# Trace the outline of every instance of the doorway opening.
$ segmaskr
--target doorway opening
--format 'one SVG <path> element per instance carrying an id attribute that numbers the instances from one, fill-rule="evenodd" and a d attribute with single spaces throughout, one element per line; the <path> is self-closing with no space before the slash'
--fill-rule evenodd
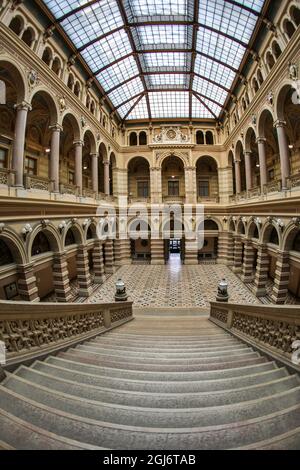
<path id="1" fill-rule="evenodd" d="M 165 260 L 166 264 L 173 263 L 173 262 L 182 264 L 184 261 L 185 247 L 184 238 L 173 238 L 165 240 Z"/>

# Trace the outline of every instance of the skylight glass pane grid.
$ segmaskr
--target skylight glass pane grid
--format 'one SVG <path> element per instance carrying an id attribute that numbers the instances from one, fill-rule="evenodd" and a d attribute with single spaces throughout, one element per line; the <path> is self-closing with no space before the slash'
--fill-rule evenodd
<path id="1" fill-rule="evenodd" d="M 142 82 L 140 78 L 137 78 L 121 86 L 109 94 L 108 96 L 115 106 L 117 106 L 125 101 L 131 97 L 136 95 L 144 90 Z"/>
<path id="2" fill-rule="evenodd" d="M 129 19 L 131 22 L 139 17 L 168 16 L 181 16 L 186 17 L 190 10 L 188 7 L 189 0 L 132 0 L 128 1 L 124 1 L 126 11 Z"/>
<path id="3" fill-rule="evenodd" d="M 129 115 L 127 116 L 126 120 L 137 119 L 149 119 L 148 113 L 147 102 L 145 97 L 143 97 L 139 102 L 133 109 Z"/>
<path id="4" fill-rule="evenodd" d="M 121 118 L 124 118 L 133 105 L 138 101 L 139 97 L 135 97 L 135 98 L 131 100 L 127 103 L 126 103 L 118 108 L 118 113 L 120 114 Z"/>
<path id="5" fill-rule="evenodd" d="M 235 5 L 228 3 L 223 0 L 203 0 L 200 2 L 199 15 L 199 22 L 219 30 L 244 42 L 249 42 L 257 21 L 257 17 L 245 10 Z"/>
<path id="6" fill-rule="evenodd" d="M 198 77 L 195 77 L 193 83 L 193 89 L 197 92 L 208 97 L 208 98 L 212 98 L 213 100 L 218 102 L 223 105 L 225 101 L 227 96 L 227 92 L 226 91 L 207 81 Z"/>
<path id="7" fill-rule="evenodd" d="M 201 99 L 212 112 L 217 116 L 221 113 L 221 106 L 219 106 L 215 103 L 211 102 L 211 101 L 201 97 Z"/>
<path id="8" fill-rule="evenodd" d="M 208 31 L 203 28 L 199 28 L 197 36 L 197 51 L 205 53 L 209 50 L 209 54 L 219 60 L 224 62 L 237 69 L 238 69 L 246 50 L 243 46 L 214 32 Z"/>
<path id="9" fill-rule="evenodd" d="M 115 33 L 88 47 L 82 51 L 82 55 L 92 70 L 95 71 L 126 55 L 127 54 L 132 52 L 132 50 L 127 34 L 122 30 Z"/>
<path id="10" fill-rule="evenodd" d="M 188 49 L 188 41 L 191 41 L 192 33 L 192 29 L 189 33 L 187 26 L 179 25 L 150 25 L 148 26 L 141 26 L 136 28 L 132 28 L 132 33 L 138 50 L 151 49 L 164 49 L 162 48 L 171 49 Z"/>
<path id="11" fill-rule="evenodd" d="M 158 52 L 160 53 L 147 53 L 143 54 L 142 58 L 145 71 L 150 71 L 148 72 L 154 71 L 175 70 L 179 70 L 183 71 L 187 70 L 187 58 L 188 60 L 187 54 L 179 52 L 173 53 L 164 53 Z"/>
<path id="12" fill-rule="evenodd" d="M 189 115 L 189 92 L 149 92 L 149 97 L 151 112 L 153 118 L 187 118 Z"/>
<path id="13" fill-rule="evenodd" d="M 221 84 L 227 88 L 230 88 L 235 77 L 235 72 L 228 68 L 218 63 L 206 58 L 198 56 L 195 62 L 195 72 L 216 82 Z"/>
<path id="14" fill-rule="evenodd" d="M 260 13 L 263 7 L 264 3 L 265 0 L 236 0 L 237 2 L 238 3 L 244 6 L 252 9 Z"/>
<path id="15" fill-rule="evenodd" d="M 44 0 L 44 2 L 49 9 L 56 18 L 62 17 L 62 16 L 79 7 L 83 4 L 81 0 Z"/>
<path id="16" fill-rule="evenodd" d="M 98 80 L 100 81 L 104 89 L 108 90 L 134 76 L 139 75 L 139 71 L 135 59 L 131 56 L 111 66 L 106 68 L 101 74 L 97 75 Z"/>
<path id="17" fill-rule="evenodd" d="M 192 114 L 194 118 L 210 118 L 214 119 L 214 117 L 207 109 L 197 98 L 193 96 L 192 99 Z"/>
<path id="18" fill-rule="evenodd" d="M 124 25 L 116 2 L 111 0 L 105 0 L 96 3 L 89 7 L 85 8 L 73 15 L 65 19 L 61 24 L 64 29 L 77 48 L 114 29 Z"/>
<path id="19" fill-rule="evenodd" d="M 155 75 L 148 75 L 145 77 L 147 84 L 148 88 L 152 89 L 159 88 L 187 88 L 187 81 L 188 83 L 187 75 L 179 74 L 167 74 L 163 75 L 161 74 L 157 74 Z"/>

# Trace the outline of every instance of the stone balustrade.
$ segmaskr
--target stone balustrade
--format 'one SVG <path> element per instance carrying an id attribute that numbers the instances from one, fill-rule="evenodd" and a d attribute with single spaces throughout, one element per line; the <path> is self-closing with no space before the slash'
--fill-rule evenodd
<path id="1" fill-rule="evenodd" d="M 124 323 L 132 319 L 132 302 L 85 304 L 77 304 L 71 303 L 65 304 L 49 303 L 37 304 L 22 302 L 0 301 L 0 340 L 5 343 L 7 353 L 6 364 L 8 366 L 43 356 L 62 348 L 69 347 L 77 342 L 85 340 Z"/>
<path id="2" fill-rule="evenodd" d="M 293 342 L 300 339 L 300 308 L 292 306 L 287 307 L 283 307 L 272 305 L 245 305 L 215 302 L 211 302 L 210 320 L 222 327 L 241 339 L 245 340 L 265 353 L 272 356 L 282 362 L 291 366 L 300 372 L 300 366 L 292 364 L 291 358 L 294 351 L 292 347 Z"/>

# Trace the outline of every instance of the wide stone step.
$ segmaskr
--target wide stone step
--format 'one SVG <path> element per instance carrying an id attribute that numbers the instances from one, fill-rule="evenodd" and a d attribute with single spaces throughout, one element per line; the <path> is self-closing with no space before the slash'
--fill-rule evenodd
<path id="1" fill-rule="evenodd" d="M 99 402 L 140 407 L 167 408 L 183 408 L 187 406 L 193 408 L 205 407 L 223 405 L 242 402 L 262 397 L 266 397 L 299 386 L 300 382 L 296 376 L 289 376 L 263 384 L 248 386 L 248 388 L 241 388 L 234 390 L 224 390 L 206 393 L 151 393 L 143 392 L 141 393 L 107 389 L 79 383 L 73 381 L 51 376 L 23 366 L 22 365 L 14 375 L 21 377 L 28 381 L 56 391 Z"/>
<path id="2" fill-rule="evenodd" d="M 52 450 L 69 450 L 92 449 L 102 449 L 95 446 L 86 445 L 78 441 L 59 436 L 33 425 L 30 421 L 27 422 L 7 412 L 0 408 L 0 445 L 0 449 L 36 450 L 41 450 L 45 449 Z M 1 446 L 2 441 L 3 446 Z"/>
<path id="3" fill-rule="evenodd" d="M 204 426 L 189 428 L 179 427 L 175 429 L 170 428 L 166 429 L 149 428 L 144 425 L 140 427 L 100 422 L 94 419 L 84 418 L 73 415 L 67 411 L 61 411 L 40 403 L 35 402 L 32 398 L 26 398 L 4 387 L 0 387 L 0 400 L 3 409 L 43 429 L 69 438 L 110 449 L 175 449 L 179 450 L 200 449 L 226 449 L 239 447 L 247 445 L 277 436 L 289 430 L 297 428 L 300 418 L 300 405 L 296 405 L 286 409 L 239 422 L 208 427 Z"/>
<path id="4" fill-rule="evenodd" d="M 154 361 L 153 363 L 142 361 L 138 362 L 130 361 L 130 358 L 114 360 L 111 358 L 98 357 L 95 353 L 87 353 L 87 352 L 74 349 L 70 349 L 66 352 L 60 352 L 58 356 L 65 359 L 74 360 L 83 364 L 97 365 L 102 367 L 111 368 L 124 369 L 124 371 L 134 371 L 135 373 L 139 371 L 152 372 L 179 372 L 183 373 L 195 371 L 201 371 L 218 370 L 227 368 L 240 367 L 247 365 L 259 364 L 265 362 L 266 358 L 260 357 L 258 353 L 252 352 L 246 354 L 222 359 L 218 358 L 216 362 L 213 362 L 214 358 L 207 359 L 191 364 L 177 364 L 176 361 L 172 364 L 161 364 Z"/>
<path id="5" fill-rule="evenodd" d="M 203 408 L 191 408 L 187 407 L 174 409 L 164 408 L 152 408 L 129 406 L 104 403 L 80 398 L 29 382 L 22 378 L 12 375 L 5 382 L 5 387 L 27 398 L 43 404 L 78 416 L 116 424 L 136 426 L 144 426 L 158 428 L 172 428 L 206 426 L 225 424 L 251 419 L 285 409 L 300 403 L 300 386 L 293 389 L 275 394 L 271 397 L 265 397 L 241 403 L 233 403 L 223 406 L 215 406 Z"/>
<path id="6" fill-rule="evenodd" d="M 184 371 L 179 372 L 175 371 L 170 372 L 160 371 L 152 372 L 154 371 L 130 370 L 104 367 L 99 365 L 89 364 L 78 361 L 76 357 L 62 358 L 64 357 L 53 357 L 49 356 L 46 360 L 47 363 L 56 365 L 70 369 L 92 374 L 118 378 L 137 380 L 166 382 L 171 381 L 194 381 L 208 379 L 217 379 L 247 375 L 254 371 L 263 371 L 274 369 L 275 365 L 272 363 L 267 361 L 263 358 L 260 358 L 259 362 L 252 364 L 247 363 L 242 365 L 235 364 L 230 368 L 223 368 L 215 370 L 207 369 L 199 370 L 190 372 Z"/>
<path id="7" fill-rule="evenodd" d="M 150 344 L 146 344 L 142 342 L 138 343 L 130 341 L 124 341 L 120 340 L 116 341 L 106 339 L 99 337 L 97 337 L 89 342 L 93 345 L 98 345 L 102 347 L 107 349 L 111 348 L 131 351 L 156 351 L 161 352 L 168 351 L 172 352 L 183 351 L 195 351 L 210 350 L 212 349 L 217 350 L 221 350 L 239 346 L 244 343 L 237 340 L 231 341 L 230 339 L 218 342 L 205 341 L 200 344 L 194 342 L 193 344 L 188 343 L 184 345 L 178 342 L 173 344 L 169 344 L 153 342 Z"/>
<path id="8" fill-rule="evenodd" d="M 112 356 L 131 357 L 155 358 L 156 360 L 173 359 L 179 360 L 189 359 L 193 360 L 197 358 L 208 357 L 233 355 L 238 354 L 241 352 L 254 351 L 246 345 L 239 345 L 215 350 L 214 348 L 190 351 L 180 350 L 166 351 L 168 350 L 158 350 L 154 351 L 153 349 L 146 351 L 142 349 L 133 351 L 114 347 L 102 347 L 101 343 L 86 342 L 82 345 L 80 345 L 75 349 L 79 349 L 93 351 L 97 353 Z"/>
<path id="9" fill-rule="evenodd" d="M 229 369 L 225 373 L 219 374 L 221 378 L 213 379 L 212 374 L 202 373 L 198 380 L 173 380 L 164 380 L 164 377 L 160 376 L 160 381 L 147 380 L 144 376 L 139 380 L 136 378 L 132 379 L 128 379 L 120 377 L 110 377 L 101 375 L 101 371 L 95 368 L 84 368 L 82 373 L 80 367 L 74 368 L 74 364 L 59 360 L 54 364 L 36 361 L 30 369 L 43 372 L 51 376 L 76 382 L 83 384 L 106 388 L 120 391 L 156 393 L 193 393 L 229 390 L 244 387 L 249 387 L 257 384 L 261 384 L 289 376 L 284 368 L 277 369 L 274 364 L 270 363 L 240 369 L 240 376 L 229 376 Z M 236 373 L 236 368 L 231 372 Z"/>
<path id="10" fill-rule="evenodd" d="M 231 334 L 223 332 L 215 334 L 207 334 L 202 332 L 197 335 L 186 335 L 183 333 L 180 335 L 172 335 L 172 333 L 165 335 L 160 335 L 139 334 L 120 333 L 112 332 L 110 334 L 106 333 L 103 336 L 104 338 L 109 336 L 109 338 L 115 340 L 140 341 L 140 342 L 144 341 L 148 343 L 155 342 L 168 343 L 172 344 L 180 342 L 189 344 L 193 344 L 196 342 L 201 343 L 201 341 L 221 341 L 228 338 L 231 339 Z M 195 333 L 195 330 L 192 331 Z"/>
<path id="11" fill-rule="evenodd" d="M 300 450 L 300 427 L 297 428 L 291 430 L 282 434 L 266 440 L 253 444 L 246 446 L 241 447 L 237 450 Z"/>

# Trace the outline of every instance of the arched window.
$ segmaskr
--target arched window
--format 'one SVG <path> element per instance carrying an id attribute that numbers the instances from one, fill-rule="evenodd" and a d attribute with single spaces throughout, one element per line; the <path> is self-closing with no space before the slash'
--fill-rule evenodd
<path id="1" fill-rule="evenodd" d="M 70 228 L 67 233 L 66 235 L 65 242 L 65 246 L 69 246 L 75 244 L 76 242 L 73 230 Z"/>
<path id="2" fill-rule="evenodd" d="M 0 104 L 6 104 L 6 83 L 2 80 L 0 80 Z"/>
<path id="3" fill-rule="evenodd" d="M 204 143 L 204 135 L 203 131 L 199 130 L 196 133 L 196 143 L 199 145 L 203 145 Z"/>
<path id="4" fill-rule="evenodd" d="M 218 231 L 218 226 L 216 222 L 212 220 L 205 220 L 204 223 L 204 230 L 209 231 Z"/>
<path id="5" fill-rule="evenodd" d="M 300 24 L 300 9 L 295 6 L 293 6 L 290 11 L 290 14 L 291 18 L 298 27 Z"/>
<path id="6" fill-rule="evenodd" d="M 74 93 L 78 98 L 80 95 L 80 91 L 81 89 L 80 84 L 77 80 L 74 87 Z"/>
<path id="7" fill-rule="evenodd" d="M 68 82 L 67 85 L 69 89 L 73 90 L 74 82 L 74 76 L 70 73 L 68 78 Z"/>
<path id="8" fill-rule="evenodd" d="M 258 69 L 257 74 L 257 78 L 260 86 L 261 85 L 263 84 L 263 77 L 260 69 Z"/>
<path id="9" fill-rule="evenodd" d="M 259 237 L 259 233 L 257 225 L 254 230 L 252 238 L 258 239 Z"/>
<path id="10" fill-rule="evenodd" d="M 90 109 L 92 114 L 94 115 L 95 113 L 95 103 L 93 100 L 91 103 Z"/>
<path id="11" fill-rule="evenodd" d="M 52 52 L 50 48 L 46 47 L 44 50 L 42 57 L 42 60 L 49 66 L 51 62 L 52 58 Z"/>
<path id="12" fill-rule="evenodd" d="M 130 146 L 137 146 L 137 134 L 134 132 L 132 132 L 129 137 Z"/>
<path id="13" fill-rule="evenodd" d="M 259 89 L 259 87 L 257 79 L 254 77 L 252 83 L 255 94 Z"/>
<path id="14" fill-rule="evenodd" d="M 139 145 L 147 145 L 147 136 L 146 132 L 142 131 L 141 133 L 140 131 L 139 138 Z"/>
<path id="15" fill-rule="evenodd" d="M 244 98 L 242 100 L 242 105 L 244 112 L 246 109 L 246 102 Z"/>
<path id="16" fill-rule="evenodd" d="M 287 35 L 289 39 L 291 39 L 296 30 L 295 27 L 291 21 L 287 20 L 284 23 L 284 30 Z"/>
<path id="17" fill-rule="evenodd" d="M 53 62 L 52 66 L 52 70 L 53 70 L 55 74 L 59 76 L 60 75 L 61 65 L 60 59 L 57 57 L 56 57 Z"/>
<path id="18" fill-rule="evenodd" d="M 206 144 L 208 145 L 212 145 L 214 144 L 214 140 L 213 133 L 211 131 L 207 131 L 206 134 Z"/>
<path id="19" fill-rule="evenodd" d="M 266 61 L 269 68 L 270 71 L 274 66 L 275 64 L 275 61 L 273 55 L 269 52 L 268 52 L 266 57 Z"/>
<path id="20" fill-rule="evenodd" d="M 249 96 L 247 91 L 245 94 L 245 97 L 246 105 L 249 106 L 250 102 Z"/>
<path id="21" fill-rule="evenodd" d="M 87 240 L 92 239 L 93 239 L 93 233 L 91 227 L 88 227 L 87 234 Z"/>
<path id="22" fill-rule="evenodd" d="M 272 51 L 276 59 L 278 59 L 280 56 L 282 52 L 282 51 L 279 45 L 275 40 L 272 45 Z"/>
<path id="23" fill-rule="evenodd" d="M 48 252 L 52 251 L 51 250 L 50 244 L 47 238 L 43 232 L 39 232 L 36 236 L 33 243 L 31 252 L 31 256 L 33 256 Z"/>
<path id="24" fill-rule="evenodd" d="M 1 239 L 0 240 L 0 266 L 4 266 L 10 264 L 11 264 L 15 261 L 14 260 L 13 256 L 7 244 Z"/>
<path id="25" fill-rule="evenodd" d="M 300 252 L 300 232 L 299 230 L 295 237 L 293 242 L 292 249 L 293 251 L 297 251 Z"/>
<path id="26" fill-rule="evenodd" d="M 273 227 L 272 231 L 271 231 L 269 243 L 276 245 L 279 245 L 279 240 L 278 233 L 275 227 Z"/>
<path id="27" fill-rule="evenodd" d="M 9 25 L 9 28 L 13 31 L 19 36 L 23 28 L 24 24 L 24 23 L 23 19 L 19 16 L 15 16 L 11 21 Z"/>
<path id="28" fill-rule="evenodd" d="M 22 36 L 22 40 L 30 47 L 32 47 L 35 38 L 35 34 L 32 28 L 27 28 L 24 32 Z"/>
<path id="29" fill-rule="evenodd" d="M 86 100 L 86 106 L 89 110 L 90 106 L 90 97 L 91 96 L 87 95 Z"/>

